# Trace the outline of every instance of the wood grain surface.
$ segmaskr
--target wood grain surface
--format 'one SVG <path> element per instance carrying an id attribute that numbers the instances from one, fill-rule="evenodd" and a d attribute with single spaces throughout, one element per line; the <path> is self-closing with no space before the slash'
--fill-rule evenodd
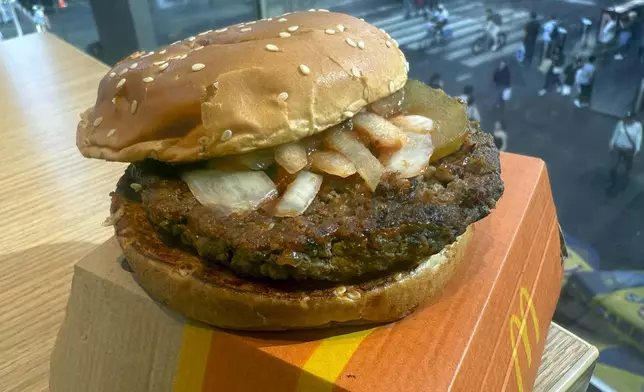
<path id="1" fill-rule="evenodd" d="M 0 43 L 0 218 L 0 388 L 2 392 L 48 391 L 49 358 L 54 340 L 64 314 L 74 263 L 112 235 L 112 229 L 100 225 L 108 214 L 109 194 L 126 165 L 86 159 L 79 154 L 75 145 L 75 132 L 79 113 L 93 103 L 99 79 L 105 74 L 107 67 L 48 34 L 39 34 Z M 581 352 L 589 346 L 565 332 L 552 329 L 535 390 L 546 391 L 560 379 L 561 369 L 576 369 L 585 357 Z"/>
<path id="2" fill-rule="evenodd" d="M 108 68 L 51 35 L 33 35 L 0 43 L 0 217 L 0 381 L 0 392 L 46 391 L 48 386 L 49 355 L 64 312 L 74 263 L 112 235 L 112 228 L 105 228 L 100 224 L 108 216 L 109 194 L 123 170 L 124 165 L 82 158 L 75 145 L 75 133 L 79 112 L 90 106 L 96 98 L 96 87 Z"/>

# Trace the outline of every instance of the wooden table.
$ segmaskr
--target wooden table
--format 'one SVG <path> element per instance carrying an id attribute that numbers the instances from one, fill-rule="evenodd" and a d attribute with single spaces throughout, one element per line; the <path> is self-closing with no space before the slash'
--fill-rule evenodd
<path id="1" fill-rule="evenodd" d="M 82 158 L 75 145 L 75 132 L 79 113 L 94 102 L 99 79 L 106 73 L 107 67 L 51 35 L 39 34 L 0 43 L 0 225 L 2 229 L 0 237 L 0 391 L 7 392 L 47 391 L 50 352 L 64 313 L 74 263 L 112 235 L 112 229 L 100 225 L 108 214 L 109 196 L 126 165 Z M 591 368 L 597 354 L 594 348 L 553 324 L 535 388 L 539 391 L 562 390 L 575 390 L 558 388 L 572 383 Z"/>

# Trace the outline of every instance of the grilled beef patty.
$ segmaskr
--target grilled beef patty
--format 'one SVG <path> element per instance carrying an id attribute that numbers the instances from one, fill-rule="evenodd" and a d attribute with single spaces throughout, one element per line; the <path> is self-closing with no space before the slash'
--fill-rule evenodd
<path id="1" fill-rule="evenodd" d="M 476 127 L 459 151 L 434 163 L 425 175 L 407 180 L 386 174 L 375 193 L 371 193 L 358 175 L 345 179 L 325 175 L 323 185 L 315 200 L 301 217 L 273 217 L 262 209 L 221 218 L 197 201 L 180 177 L 176 166 L 154 161 L 147 161 L 130 165 L 118 185 L 117 194 L 142 202 L 150 220 L 161 234 L 176 238 L 200 255 L 206 263 L 217 263 L 226 266 L 242 276 L 280 280 L 322 280 L 338 282 L 348 282 L 411 267 L 424 258 L 437 253 L 464 232 L 467 226 L 488 215 L 503 192 L 498 152 L 491 137 Z M 129 187 L 134 182 L 143 188 L 137 194 Z"/>

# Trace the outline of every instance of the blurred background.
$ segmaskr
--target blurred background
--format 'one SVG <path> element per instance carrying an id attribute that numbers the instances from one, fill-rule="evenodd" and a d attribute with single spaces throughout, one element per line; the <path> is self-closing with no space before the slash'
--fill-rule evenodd
<path id="1" fill-rule="evenodd" d="M 480 119 L 485 130 L 494 134 L 498 146 L 506 151 L 539 157 L 547 163 L 561 226 L 569 251 L 556 320 L 596 345 L 602 350 L 591 388 L 604 391 L 644 391 L 644 164 L 640 150 L 644 84 L 644 0 L 621 1 L 603 0 L 145 0 L 0 0 L 0 40 L 48 31 L 110 66 L 136 50 L 151 50 L 205 30 L 297 10 L 320 8 L 351 14 L 385 29 L 401 46 L 411 65 L 410 77 L 441 88 L 452 95 L 461 95 L 468 100 L 471 118 Z"/>

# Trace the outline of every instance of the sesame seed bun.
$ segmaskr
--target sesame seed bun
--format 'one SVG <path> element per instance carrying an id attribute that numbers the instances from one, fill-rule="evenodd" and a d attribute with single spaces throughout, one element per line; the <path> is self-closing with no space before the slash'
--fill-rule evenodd
<path id="1" fill-rule="evenodd" d="M 168 162 L 188 162 L 284 144 L 318 133 L 348 118 L 369 104 L 387 96 L 403 87 L 407 79 L 407 62 L 397 45 L 386 33 L 363 21 L 348 15 L 318 11 L 304 11 L 202 33 L 171 45 L 156 52 L 134 54 L 115 66 L 100 82 L 96 104 L 82 114 L 77 130 L 77 145 L 83 156 L 114 161 L 135 162 L 149 157 Z"/>
<path id="2" fill-rule="evenodd" d="M 473 230 L 471 225 L 454 243 L 447 246 L 440 252 L 419 263 L 415 268 L 357 284 L 352 284 L 316 289 L 302 289 L 290 284 L 286 286 L 278 283 L 267 283 L 240 278 L 226 268 L 212 264 L 208 266 L 198 257 L 179 248 L 171 248 L 162 242 L 146 216 L 144 209 L 139 203 L 114 195 L 112 201 L 112 216 L 116 217 L 115 228 L 116 236 L 125 256 L 139 283 L 151 296 L 187 317 L 221 328 L 248 330 L 276 330 L 321 328 L 338 325 L 355 325 L 380 323 L 401 319 L 432 300 L 454 274 L 458 265 L 466 259 L 466 252 Z"/>

